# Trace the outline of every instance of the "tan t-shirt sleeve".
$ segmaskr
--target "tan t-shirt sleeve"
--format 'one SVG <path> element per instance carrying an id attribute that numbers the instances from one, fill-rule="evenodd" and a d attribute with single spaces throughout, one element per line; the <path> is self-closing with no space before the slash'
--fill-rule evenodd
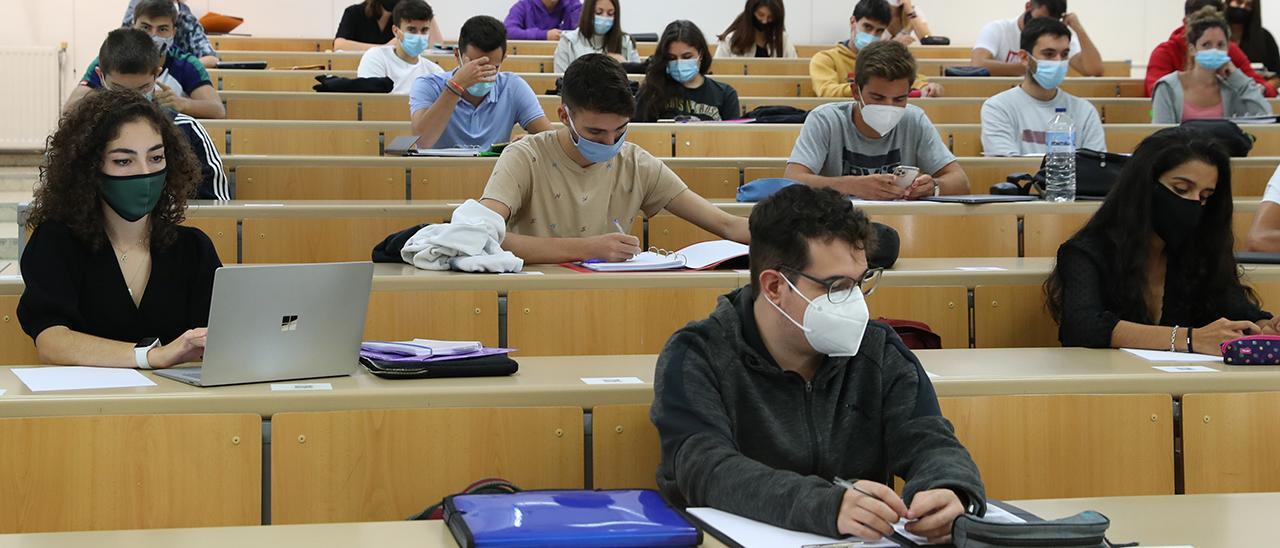
<path id="1" fill-rule="evenodd" d="M 669 168 L 661 161 L 646 152 L 641 151 L 638 159 L 638 173 L 641 177 L 640 190 L 644 193 L 640 208 L 646 217 L 652 217 L 660 212 L 675 198 L 688 189 L 687 185 Z"/>
<path id="2" fill-rule="evenodd" d="M 533 175 L 534 152 L 527 142 L 518 142 L 509 146 L 498 159 L 482 194 L 482 199 L 491 199 L 502 203 L 510 209 L 509 219 L 515 218 L 520 210 L 526 206 L 531 194 Z"/>

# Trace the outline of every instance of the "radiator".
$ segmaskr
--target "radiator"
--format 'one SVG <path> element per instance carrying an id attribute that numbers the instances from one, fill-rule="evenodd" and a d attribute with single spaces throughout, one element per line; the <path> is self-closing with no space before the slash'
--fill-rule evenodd
<path id="1" fill-rule="evenodd" d="M 47 137 L 55 128 L 60 114 L 61 92 L 61 69 L 65 49 L 60 47 L 0 47 L 0 71 L 5 77 L 0 80 L 0 150 L 43 150 Z"/>

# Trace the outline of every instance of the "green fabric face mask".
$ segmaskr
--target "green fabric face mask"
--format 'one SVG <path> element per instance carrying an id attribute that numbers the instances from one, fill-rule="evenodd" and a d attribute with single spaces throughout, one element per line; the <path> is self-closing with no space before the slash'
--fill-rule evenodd
<path id="1" fill-rule="evenodd" d="M 153 173 L 133 176 L 115 176 L 101 175 L 100 189 L 104 200 L 122 218 L 129 222 L 135 222 L 152 212 L 156 206 L 166 185 L 167 169 Z"/>

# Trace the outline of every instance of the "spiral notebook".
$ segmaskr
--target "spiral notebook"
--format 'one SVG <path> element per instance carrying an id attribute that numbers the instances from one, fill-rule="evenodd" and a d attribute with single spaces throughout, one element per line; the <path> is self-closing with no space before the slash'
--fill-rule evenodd
<path id="1" fill-rule="evenodd" d="M 694 244 L 674 252 L 653 248 L 648 251 L 640 253 L 630 260 L 621 262 L 588 262 L 576 263 L 583 268 L 598 272 L 626 272 L 676 270 L 682 269 L 697 270 L 709 270 L 738 259 L 745 260 L 749 253 L 749 246 L 726 240 L 714 240 Z"/>

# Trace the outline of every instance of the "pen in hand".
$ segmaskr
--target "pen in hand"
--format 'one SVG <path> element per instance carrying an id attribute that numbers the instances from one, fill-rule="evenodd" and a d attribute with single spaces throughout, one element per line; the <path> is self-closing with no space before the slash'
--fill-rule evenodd
<path id="1" fill-rule="evenodd" d="M 618 219 L 613 219 L 613 223 L 618 233 L 623 234 L 627 234 L 627 231 L 623 229 L 623 228 Z"/>

